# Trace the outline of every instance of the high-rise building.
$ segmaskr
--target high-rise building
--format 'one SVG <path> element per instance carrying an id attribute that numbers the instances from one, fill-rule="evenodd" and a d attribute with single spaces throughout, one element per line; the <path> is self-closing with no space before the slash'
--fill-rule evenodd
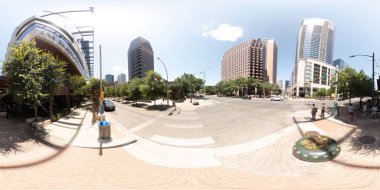
<path id="1" fill-rule="evenodd" d="M 331 21 L 323 19 L 313 18 L 310 19 L 304 19 L 301 24 L 298 35 L 297 41 L 295 65 L 291 78 L 291 86 L 293 96 L 301 96 L 299 97 L 311 96 L 320 88 L 330 89 L 328 78 L 335 69 L 332 65 L 334 41 L 334 36 L 335 26 Z"/>
<path id="2" fill-rule="evenodd" d="M 108 75 L 105 75 L 105 78 L 108 84 L 114 84 L 114 75 L 110 74 L 106 74 Z"/>
<path id="3" fill-rule="evenodd" d="M 122 73 L 118 75 L 117 78 L 118 84 L 121 84 L 126 83 L 126 75 L 123 73 Z"/>
<path id="4" fill-rule="evenodd" d="M 265 58 L 264 62 L 265 61 L 266 68 L 268 79 L 271 84 L 274 84 L 277 80 L 277 46 L 274 40 L 275 39 L 264 39 L 262 40 L 265 47 L 265 54 L 266 54 Z"/>
<path id="5" fill-rule="evenodd" d="M 330 64 L 332 64 L 333 58 L 334 37 L 335 25 L 330 21 L 325 19 L 313 18 L 308 19 L 304 19 L 301 24 L 298 35 L 297 43 L 296 58 L 296 63 L 300 59 L 313 59 Z"/>
<path id="6" fill-rule="evenodd" d="M 338 66 L 338 69 L 341 70 L 350 66 L 343 60 L 339 58 L 339 59 L 334 60 L 333 62 L 333 66 L 336 66 L 334 67 Z"/>
<path id="7" fill-rule="evenodd" d="M 285 80 L 285 90 L 286 88 L 291 86 L 291 84 L 289 80 Z"/>
<path id="8" fill-rule="evenodd" d="M 154 70 L 154 56 L 152 48 L 149 42 L 145 39 L 141 37 L 138 37 L 132 41 L 129 47 L 128 54 L 128 68 L 129 80 L 136 77 L 142 78 L 146 76 L 147 71 L 152 70 Z"/>
<path id="9" fill-rule="evenodd" d="M 222 64 L 222 80 L 232 80 L 240 77 L 244 77 L 246 78 L 251 77 L 259 79 L 261 82 L 266 81 L 272 80 L 276 78 L 277 56 L 277 47 L 273 39 L 266 40 L 256 39 L 252 39 L 245 42 L 241 43 L 226 51 L 223 57 Z M 271 73 L 268 73 L 268 67 L 271 71 Z"/>

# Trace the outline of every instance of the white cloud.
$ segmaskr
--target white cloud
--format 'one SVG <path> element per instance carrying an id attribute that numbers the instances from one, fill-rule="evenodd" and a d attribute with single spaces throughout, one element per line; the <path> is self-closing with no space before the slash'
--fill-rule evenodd
<path id="1" fill-rule="evenodd" d="M 230 41 L 234 42 L 235 41 L 239 38 L 243 36 L 243 29 L 237 26 L 233 26 L 228 24 L 220 24 L 217 29 L 211 30 L 209 30 L 209 27 L 205 26 L 203 26 L 204 31 L 205 30 L 202 34 L 202 36 L 206 36 L 204 37 L 210 36 L 215 39 L 219 41 Z"/>

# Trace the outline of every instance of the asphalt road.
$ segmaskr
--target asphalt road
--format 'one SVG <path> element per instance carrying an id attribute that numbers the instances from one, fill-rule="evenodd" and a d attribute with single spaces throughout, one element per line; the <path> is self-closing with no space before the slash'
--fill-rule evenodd
<path id="1" fill-rule="evenodd" d="M 219 147 L 235 145 L 251 142 L 290 126 L 294 123 L 295 118 L 297 121 L 308 120 L 311 104 L 316 103 L 319 107 L 322 103 L 322 101 L 289 100 L 272 102 L 270 99 L 257 99 L 247 100 L 236 98 L 228 98 L 211 96 L 208 101 L 212 101 L 212 105 L 200 107 L 192 110 L 184 110 L 169 114 L 174 108 L 164 111 L 149 111 L 144 108 L 133 107 L 129 104 L 122 104 L 114 101 L 116 108 L 116 112 L 108 112 L 121 124 L 132 132 L 141 137 L 147 139 L 163 144 L 181 147 Z M 332 101 L 323 101 L 327 105 L 332 105 Z"/>

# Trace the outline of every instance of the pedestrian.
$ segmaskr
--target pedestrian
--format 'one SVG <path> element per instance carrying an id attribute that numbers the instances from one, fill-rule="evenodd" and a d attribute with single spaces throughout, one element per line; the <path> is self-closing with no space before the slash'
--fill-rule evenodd
<path id="1" fill-rule="evenodd" d="M 324 118 L 325 114 L 325 106 L 323 102 L 321 110 L 321 118 Z"/>
<path id="2" fill-rule="evenodd" d="M 351 102 L 348 107 L 348 111 L 350 116 L 350 121 L 354 120 L 353 119 L 353 114 L 354 110 L 353 105 Z"/>
<path id="3" fill-rule="evenodd" d="M 312 120 L 316 120 L 316 115 L 318 108 L 314 106 L 316 105 L 314 104 L 313 103 L 311 111 L 312 119 Z"/>
<path id="4" fill-rule="evenodd" d="M 367 103 L 364 103 L 363 108 L 363 115 L 366 116 L 367 115 L 367 111 L 368 107 L 367 108 Z"/>
<path id="5" fill-rule="evenodd" d="M 375 119 L 377 115 L 377 106 L 373 106 L 372 109 L 372 111 L 371 118 Z"/>

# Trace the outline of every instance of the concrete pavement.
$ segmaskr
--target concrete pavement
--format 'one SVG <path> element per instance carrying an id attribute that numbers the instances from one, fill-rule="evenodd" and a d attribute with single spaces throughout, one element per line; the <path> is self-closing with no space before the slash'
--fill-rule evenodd
<path id="1" fill-rule="evenodd" d="M 312 122 L 305 119 L 285 129 L 246 145 L 231 147 L 223 151 L 215 149 L 210 152 L 206 149 L 171 147 L 155 144 L 146 139 L 142 139 L 125 129 L 110 118 L 112 124 L 113 139 L 110 143 L 118 144 L 124 147 L 108 149 L 101 149 L 96 138 L 97 131 L 88 116 L 92 114 L 87 110 L 77 110 L 72 114 L 48 127 L 48 135 L 42 134 L 40 139 L 28 139 L 29 131 L 20 124 L 10 123 L 6 120 L 0 120 L 0 136 L 2 140 L 0 160 L 0 183 L 3 189 L 83 189 L 87 188 L 96 189 L 115 189 L 119 188 L 138 189 L 297 189 L 301 188 L 316 189 L 380 189 L 380 155 L 379 151 L 380 133 L 378 120 L 370 120 L 363 118 L 358 118 L 351 123 L 346 121 L 345 115 L 336 118 L 322 119 Z M 308 130 L 318 131 L 337 139 L 343 149 L 340 155 L 333 161 L 321 163 L 311 163 L 298 160 L 291 153 L 293 144 Z M 218 165 L 209 165 L 205 167 L 187 167 L 181 162 L 208 163 L 196 160 L 200 158 L 212 158 L 218 161 Z M 155 160 L 154 164 L 130 153 L 127 149 L 135 149 L 149 151 L 142 158 Z M 376 139 L 375 143 L 369 144 L 360 143 L 359 138 L 363 136 L 371 136 Z M 124 146 L 123 141 L 137 140 L 137 142 Z M 184 109 L 194 109 L 189 105 L 177 105 Z M 94 144 L 92 148 L 80 148 L 89 144 Z M 9 136 L 13 139 L 19 136 L 19 140 L 10 141 Z M 303 118 L 307 118 L 310 114 L 305 113 Z M 172 162 L 178 166 L 166 165 Z M 7 142 L 13 142 L 7 146 L 3 146 Z M 25 134 L 23 138 L 20 134 Z"/>

